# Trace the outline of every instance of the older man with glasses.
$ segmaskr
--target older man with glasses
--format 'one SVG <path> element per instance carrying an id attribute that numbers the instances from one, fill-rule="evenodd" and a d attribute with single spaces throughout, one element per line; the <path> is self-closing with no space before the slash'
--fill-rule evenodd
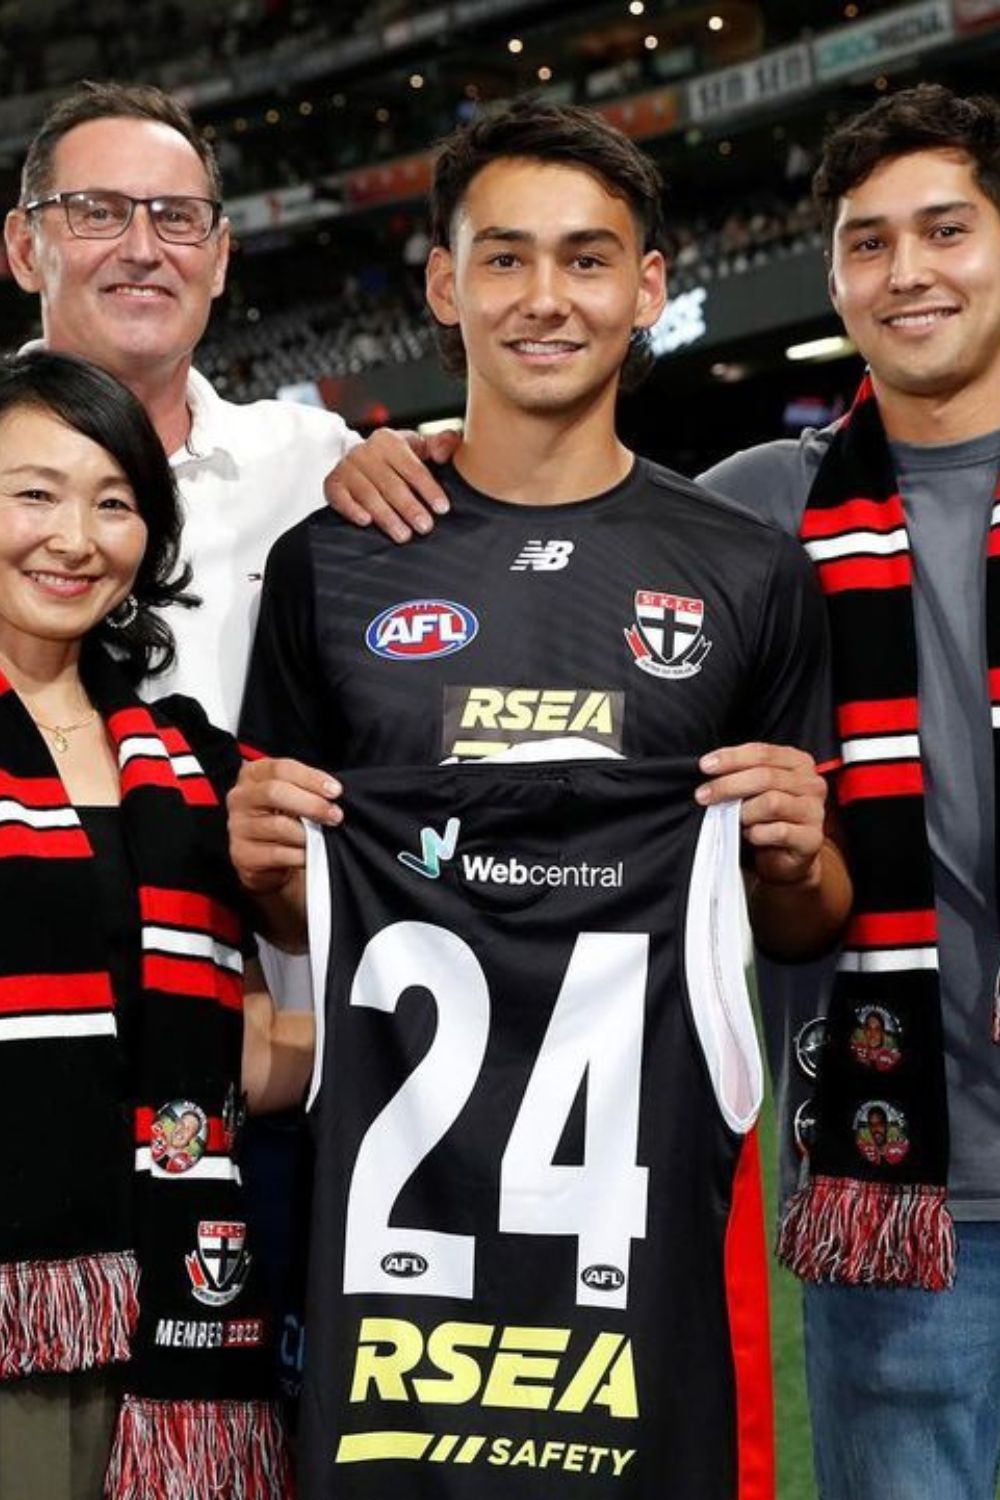
<path id="1" fill-rule="evenodd" d="M 142 400 L 173 462 L 185 513 L 184 551 L 194 568 L 194 588 L 203 600 L 200 610 L 170 612 L 179 653 L 176 668 L 158 683 L 162 691 L 186 691 L 200 700 L 214 721 L 235 727 L 265 558 L 276 536 L 323 502 L 324 481 L 359 442 L 336 414 L 272 400 L 240 406 L 224 400 L 191 365 L 213 304 L 223 289 L 231 243 L 216 155 L 179 102 L 152 86 L 85 83 L 54 105 L 29 147 L 23 170 L 20 202 L 6 217 L 6 242 L 11 269 L 21 288 L 39 294 L 45 346 L 88 359 L 120 378 Z M 428 496 L 440 491 L 406 442 L 387 432 L 354 461 L 368 479 L 390 492 L 402 473 Z M 449 443 L 429 449 L 443 458 Z"/>
<path id="2" fill-rule="evenodd" d="M 195 590 L 204 601 L 197 611 L 171 611 L 179 662 L 162 689 L 187 691 L 200 700 L 212 718 L 232 727 L 236 720 L 264 558 L 275 535 L 322 502 L 322 483 L 354 439 L 342 421 L 332 414 L 276 402 L 241 407 L 224 401 L 192 367 L 193 352 L 205 329 L 213 301 L 223 291 L 230 246 L 217 161 L 182 107 L 154 87 L 85 84 L 55 105 L 29 148 L 23 171 L 21 202 L 7 215 L 6 238 L 11 269 L 21 287 L 40 296 L 44 342 L 48 348 L 88 359 L 121 378 L 143 402 L 172 460 L 185 509 L 184 551 L 195 567 Z"/>

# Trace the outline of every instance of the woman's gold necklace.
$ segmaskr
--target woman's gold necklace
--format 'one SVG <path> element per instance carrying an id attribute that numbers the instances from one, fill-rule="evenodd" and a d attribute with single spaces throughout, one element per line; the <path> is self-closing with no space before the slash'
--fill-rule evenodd
<path id="1" fill-rule="evenodd" d="M 73 723 L 62 725 L 49 725 L 31 715 L 37 726 L 52 736 L 53 749 L 58 753 L 63 754 L 71 747 L 68 736 L 78 730 L 88 726 L 97 718 L 97 709 L 93 709 L 86 717 Z"/>

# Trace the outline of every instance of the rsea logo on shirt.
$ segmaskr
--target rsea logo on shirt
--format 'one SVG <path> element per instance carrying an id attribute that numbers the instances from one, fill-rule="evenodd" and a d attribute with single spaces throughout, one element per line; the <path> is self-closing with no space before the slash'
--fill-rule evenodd
<path id="1" fill-rule="evenodd" d="M 394 604 L 385 609 L 369 623 L 365 636 L 366 645 L 376 655 L 389 660 L 427 660 L 453 654 L 468 645 L 478 635 L 479 623 L 473 611 L 458 603 L 433 599 L 417 599 Z"/>
<path id="2" fill-rule="evenodd" d="M 569 688 L 448 685 L 444 688 L 443 758 L 476 759 L 498 754 L 518 744 L 554 737 L 573 736 L 589 740 L 620 754 L 623 749 L 625 693 L 601 688 Z"/>

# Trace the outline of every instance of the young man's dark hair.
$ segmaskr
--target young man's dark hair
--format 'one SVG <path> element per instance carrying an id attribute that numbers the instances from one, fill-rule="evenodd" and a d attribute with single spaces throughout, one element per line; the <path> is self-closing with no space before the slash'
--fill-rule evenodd
<path id="1" fill-rule="evenodd" d="M 827 242 L 831 238 L 841 197 L 866 180 L 883 161 L 921 151 L 952 150 L 963 152 L 973 163 L 975 180 L 983 192 L 1000 211 L 1000 102 L 986 95 L 962 97 L 940 84 L 925 83 L 883 98 L 867 110 L 842 124 L 826 138 L 812 187 Z"/>
<path id="2" fill-rule="evenodd" d="M 190 143 L 204 166 L 213 199 L 222 199 L 221 174 L 214 149 L 197 129 L 188 110 L 177 100 L 153 85 L 86 81 L 59 100 L 46 116 L 30 144 L 22 170 L 21 201 L 25 203 L 44 195 L 53 189 L 52 169 L 55 152 L 60 140 L 78 126 L 97 120 L 117 118 L 131 118 L 161 123 L 175 130 Z M 100 183 L 76 183 L 75 187 L 100 187 Z"/>
<path id="3" fill-rule="evenodd" d="M 657 166 L 626 136 L 593 110 L 527 98 L 488 112 L 446 139 L 439 149 L 429 197 L 432 243 L 449 249 L 454 217 L 473 178 L 494 160 L 521 157 L 579 169 L 595 176 L 609 193 L 626 201 L 635 216 L 642 252 L 665 249 L 661 200 L 663 181 Z M 635 331 L 622 372 L 622 388 L 633 389 L 649 370 L 652 360 L 647 331 Z M 466 373 L 465 352 L 460 329 L 438 325 L 436 331 L 439 353 L 446 372 L 461 377 Z"/>

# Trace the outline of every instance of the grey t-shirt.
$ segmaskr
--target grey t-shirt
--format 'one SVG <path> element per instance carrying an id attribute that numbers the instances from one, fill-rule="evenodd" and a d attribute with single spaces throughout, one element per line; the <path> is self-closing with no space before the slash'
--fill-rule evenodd
<path id="1" fill-rule="evenodd" d="M 985 637 L 985 547 L 1000 466 L 1000 431 L 962 443 L 942 446 L 892 444 L 914 562 L 914 600 L 927 818 L 937 905 L 951 1141 L 950 1193 L 953 1212 L 960 1219 L 1000 1219 L 1000 1048 L 991 1041 L 992 994 L 1000 962 L 995 900 L 993 755 Z M 787 1192 L 800 1172 L 791 1132 L 792 1115 L 811 1087 L 794 1062 L 794 1037 L 801 1024 L 825 1009 L 833 974 L 833 960 L 801 967 L 765 962 L 760 966 L 767 1045 L 783 1113 L 782 1180 Z M 797 441 L 780 441 L 739 453 L 700 476 L 701 481 L 797 534 L 811 484 L 832 432 L 809 430 Z"/>

